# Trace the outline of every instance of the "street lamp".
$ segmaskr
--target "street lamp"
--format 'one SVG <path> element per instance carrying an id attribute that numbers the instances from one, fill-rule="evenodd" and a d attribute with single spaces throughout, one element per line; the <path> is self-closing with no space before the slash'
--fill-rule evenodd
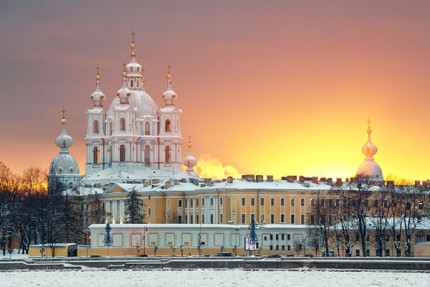
<path id="1" fill-rule="evenodd" d="M 143 252 L 144 256 L 145 258 L 146 256 L 146 246 L 145 242 L 146 236 L 147 229 L 148 231 L 147 227 L 144 227 L 144 233 L 143 240 L 144 254 Z"/>

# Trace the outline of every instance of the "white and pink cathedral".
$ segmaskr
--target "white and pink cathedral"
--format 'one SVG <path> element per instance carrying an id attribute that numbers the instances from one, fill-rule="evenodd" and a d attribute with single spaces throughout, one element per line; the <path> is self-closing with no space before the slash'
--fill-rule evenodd
<path id="1" fill-rule="evenodd" d="M 62 139 L 57 139 L 57 144 L 61 149 L 61 153 L 51 164 L 49 176 L 51 181 L 61 181 L 63 186 L 72 187 L 79 185 L 85 188 L 101 187 L 106 184 L 113 182 L 137 182 L 153 178 L 174 179 L 193 177 L 198 177 L 194 170 L 197 160 L 191 153 L 191 141 L 188 142 L 188 155 L 182 160 L 182 150 L 183 138 L 181 130 L 181 118 L 182 110 L 174 105 L 178 97 L 172 86 L 172 76 L 169 69 L 167 75 L 167 89 L 161 95 L 164 101 L 164 107 L 159 108 L 152 98 L 145 90 L 145 79 L 143 75 L 144 68 L 137 61 L 136 51 L 137 47 L 134 38 L 130 46 L 131 52 L 131 60 L 123 69 L 121 86 L 110 104 L 106 104 L 106 97 L 101 88 L 101 78 L 97 66 L 96 83 L 96 89 L 91 95 L 92 107 L 86 111 L 87 119 L 87 127 L 85 139 L 86 145 L 86 171 L 83 177 L 79 175 L 79 168 L 74 158 L 69 154 L 67 149 L 72 145 L 73 141 L 66 131 L 66 119 L 62 119 L 63 131 L 60 137 L 67 137 L 67 143 L 63 147 Z M 60 155 L 63 159 L 66 154 L 67 160 L 57 160 Z M 186 173 L 182 173 L 183 164 L 186 168 Z"/>

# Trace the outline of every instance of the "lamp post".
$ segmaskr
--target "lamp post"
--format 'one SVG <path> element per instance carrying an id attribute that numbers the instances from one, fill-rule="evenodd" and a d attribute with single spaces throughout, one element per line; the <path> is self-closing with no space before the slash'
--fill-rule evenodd
<path id="1" fill-rule="evenodd" d="M 145 227 L 144 230 L 143 243 L 144 251 L 143 255 L 144 253 L 144 257 L 146 257 L 146 246 L 145 241 L 146 237 L 147 227 Z"/>

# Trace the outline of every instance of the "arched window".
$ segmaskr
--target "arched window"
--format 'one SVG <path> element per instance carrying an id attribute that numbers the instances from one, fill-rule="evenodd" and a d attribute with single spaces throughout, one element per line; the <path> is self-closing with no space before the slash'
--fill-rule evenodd
<path id="1" fill-rule="evenodd" d="M 126 118 L 122 117 L 120 119 L 120 131 L 125 131 L 125 119 Z"/>
<path id="2" fill-rule="evenodd" d="M 131 87 L 133 87 L 133 80 L 131 80 Z"/>
<path id="3" fill-rule="evenodd" d="M 109 135 L 111 136 L 113 132 L 113 125 L 111 121 L 109 124 Z"/>
<path id="4" fill-rule="evenodd" d="M 94 120 L 93 123 L 93 133 L 95 134 L 99 134 L 99 122 L 98 120 Z"/>
<path id="5" fill-rule="evenodd" d="M 150 149 L 148 145 L 146 145 L 144 151 L 144 158 L 145 166 L 149 166 L 150 164 Z"/>
<path id="6" fill-rule="evenodd" d="M 124 162 L 125 160 L 125 145 L 121 145 L 120 148 L 120 162 Z"/>
<path id="7" fill-rule="evenodd" d="M 165 132 L 171 132 L 171 122 L 168 118 L 165 122 Z"/>
<path id="8" fill-rule="evenodd" d="M 147 122 L 145 124 L 145 133 L 144 134 L 146 135 L 150 135 L 150 124 L 151 123 Z"/>
<path id="9" fill-rule="evenodd" d="M 165 149 L 165 161 L 166 163 L 170 163 L 171 161 L 171 150 L 170 146 L 167 146 Z"/>
<path id="10" fill-rule="evenodd" d="M 99 152 L 98 147 L 94 147 L 93 152 L 93 162 L 94 164 L 98 164 L 99 162 Z"/>

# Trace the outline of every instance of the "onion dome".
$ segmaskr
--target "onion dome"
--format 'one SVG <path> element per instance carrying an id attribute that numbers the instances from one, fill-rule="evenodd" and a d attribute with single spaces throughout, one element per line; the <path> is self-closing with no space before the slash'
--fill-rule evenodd
<path id="1" fill-rule="evenodd" d="M 73 144 L 73 140 L 71 136 L 68 135 L 66 131 L 66 127 L 67 121 L 64 116 L 65 111 L 63 107 L 62 113 L 63 111 L 63 117 L 61 121 L 62 127 L 63 125 L 62 132 L 56 139 L 56 145 L 61 148 L 62 153 L 63 151 L 68 153 L 68 151 L 67 149 Z"/>
<path id="2" fill-rule="evenodd" d="M 191 137 L 189 136 L 188 148 L 189 148 L 188 154 L 185 158 L 183 162 L 186 167 L 187 167 L 186 174 L 190 175 L 191 176 L 198 177 L 194 170 L 194 167 L 197 163 L 197 159 L 192 155 L 191 150 Z"/>
<path id="3" fill-rule="evenodd" d="M 130 94 L 131 96 L 131 91 L 128 89 L 127 84 L 127 74 L 125 69 L 125 65 L 124 64 L 124 69 L 122 75 L 123 79 L 122 80 L 123 84 L 121 88 L 121 89 L 118 90 L 117 95 L 121 104 L 127 104 L 130 102 L 128 101 Z"/>
<path id="4" fill-rule="evenodd" d="M 172 80 L 172 76 L 170 72 L 170 64 L 168 67 L 168 73 L 166 77 L 167 79 L 167 90 L 162 94 L 162 98 L 164 99 L 166 107 L 167 106 L 172 106 L 174 105 L 173 101 L 177 99 L 177 95 L 175 91 L 172 88 L 171 84 Z"/>
<path id="5" fill-rule="evenodd" d="M 68 135 L 66 131 L 66 127 L 67 121 L 64 116 L 65 111 L 63 107 L 62 113 L 63 111 L 63 117 L 61 121 L 62 127 L 62 133 L 57 137 L 56 141 L 56 145 L 61 148 L 60 154 L 53 160 L 50 166 L 49 175 L 62 175 L 66 174 L 79 175 L 79 167 L 74 157 L 70 155 L 68 149 L 73 143 L 72 137 Z"/>
<path id="6" fill-rule="evenodd" d="M 97 66 L 96 82 L 96 90 L 92 93 L 91 98 L 92 99 L 94 103 L 94 107 L 103 107 L 102 102 L 105 98 L 105 94 L 101 91 L 100 84 L 100 78 L 99 71 L 99 67 Z"/>
<path id="7" fill-rule="evenodd" d="M 370 178 L 374 180 L 383 181 L 383 175 L 382 171 L 380 167 L 374 160 L 373 156 L 377 153 L 378 149 L 372 142 L 371 139 L 372 130 L 370 126 L 370 119 L 368 122 L 368 128 L 367 132 L 368 136 L 368 140 L 363 146 L 361 150 L 365 156 L 365 160 L 359 167 L 356 174 L 357 177 L 363 177 Z"/>

